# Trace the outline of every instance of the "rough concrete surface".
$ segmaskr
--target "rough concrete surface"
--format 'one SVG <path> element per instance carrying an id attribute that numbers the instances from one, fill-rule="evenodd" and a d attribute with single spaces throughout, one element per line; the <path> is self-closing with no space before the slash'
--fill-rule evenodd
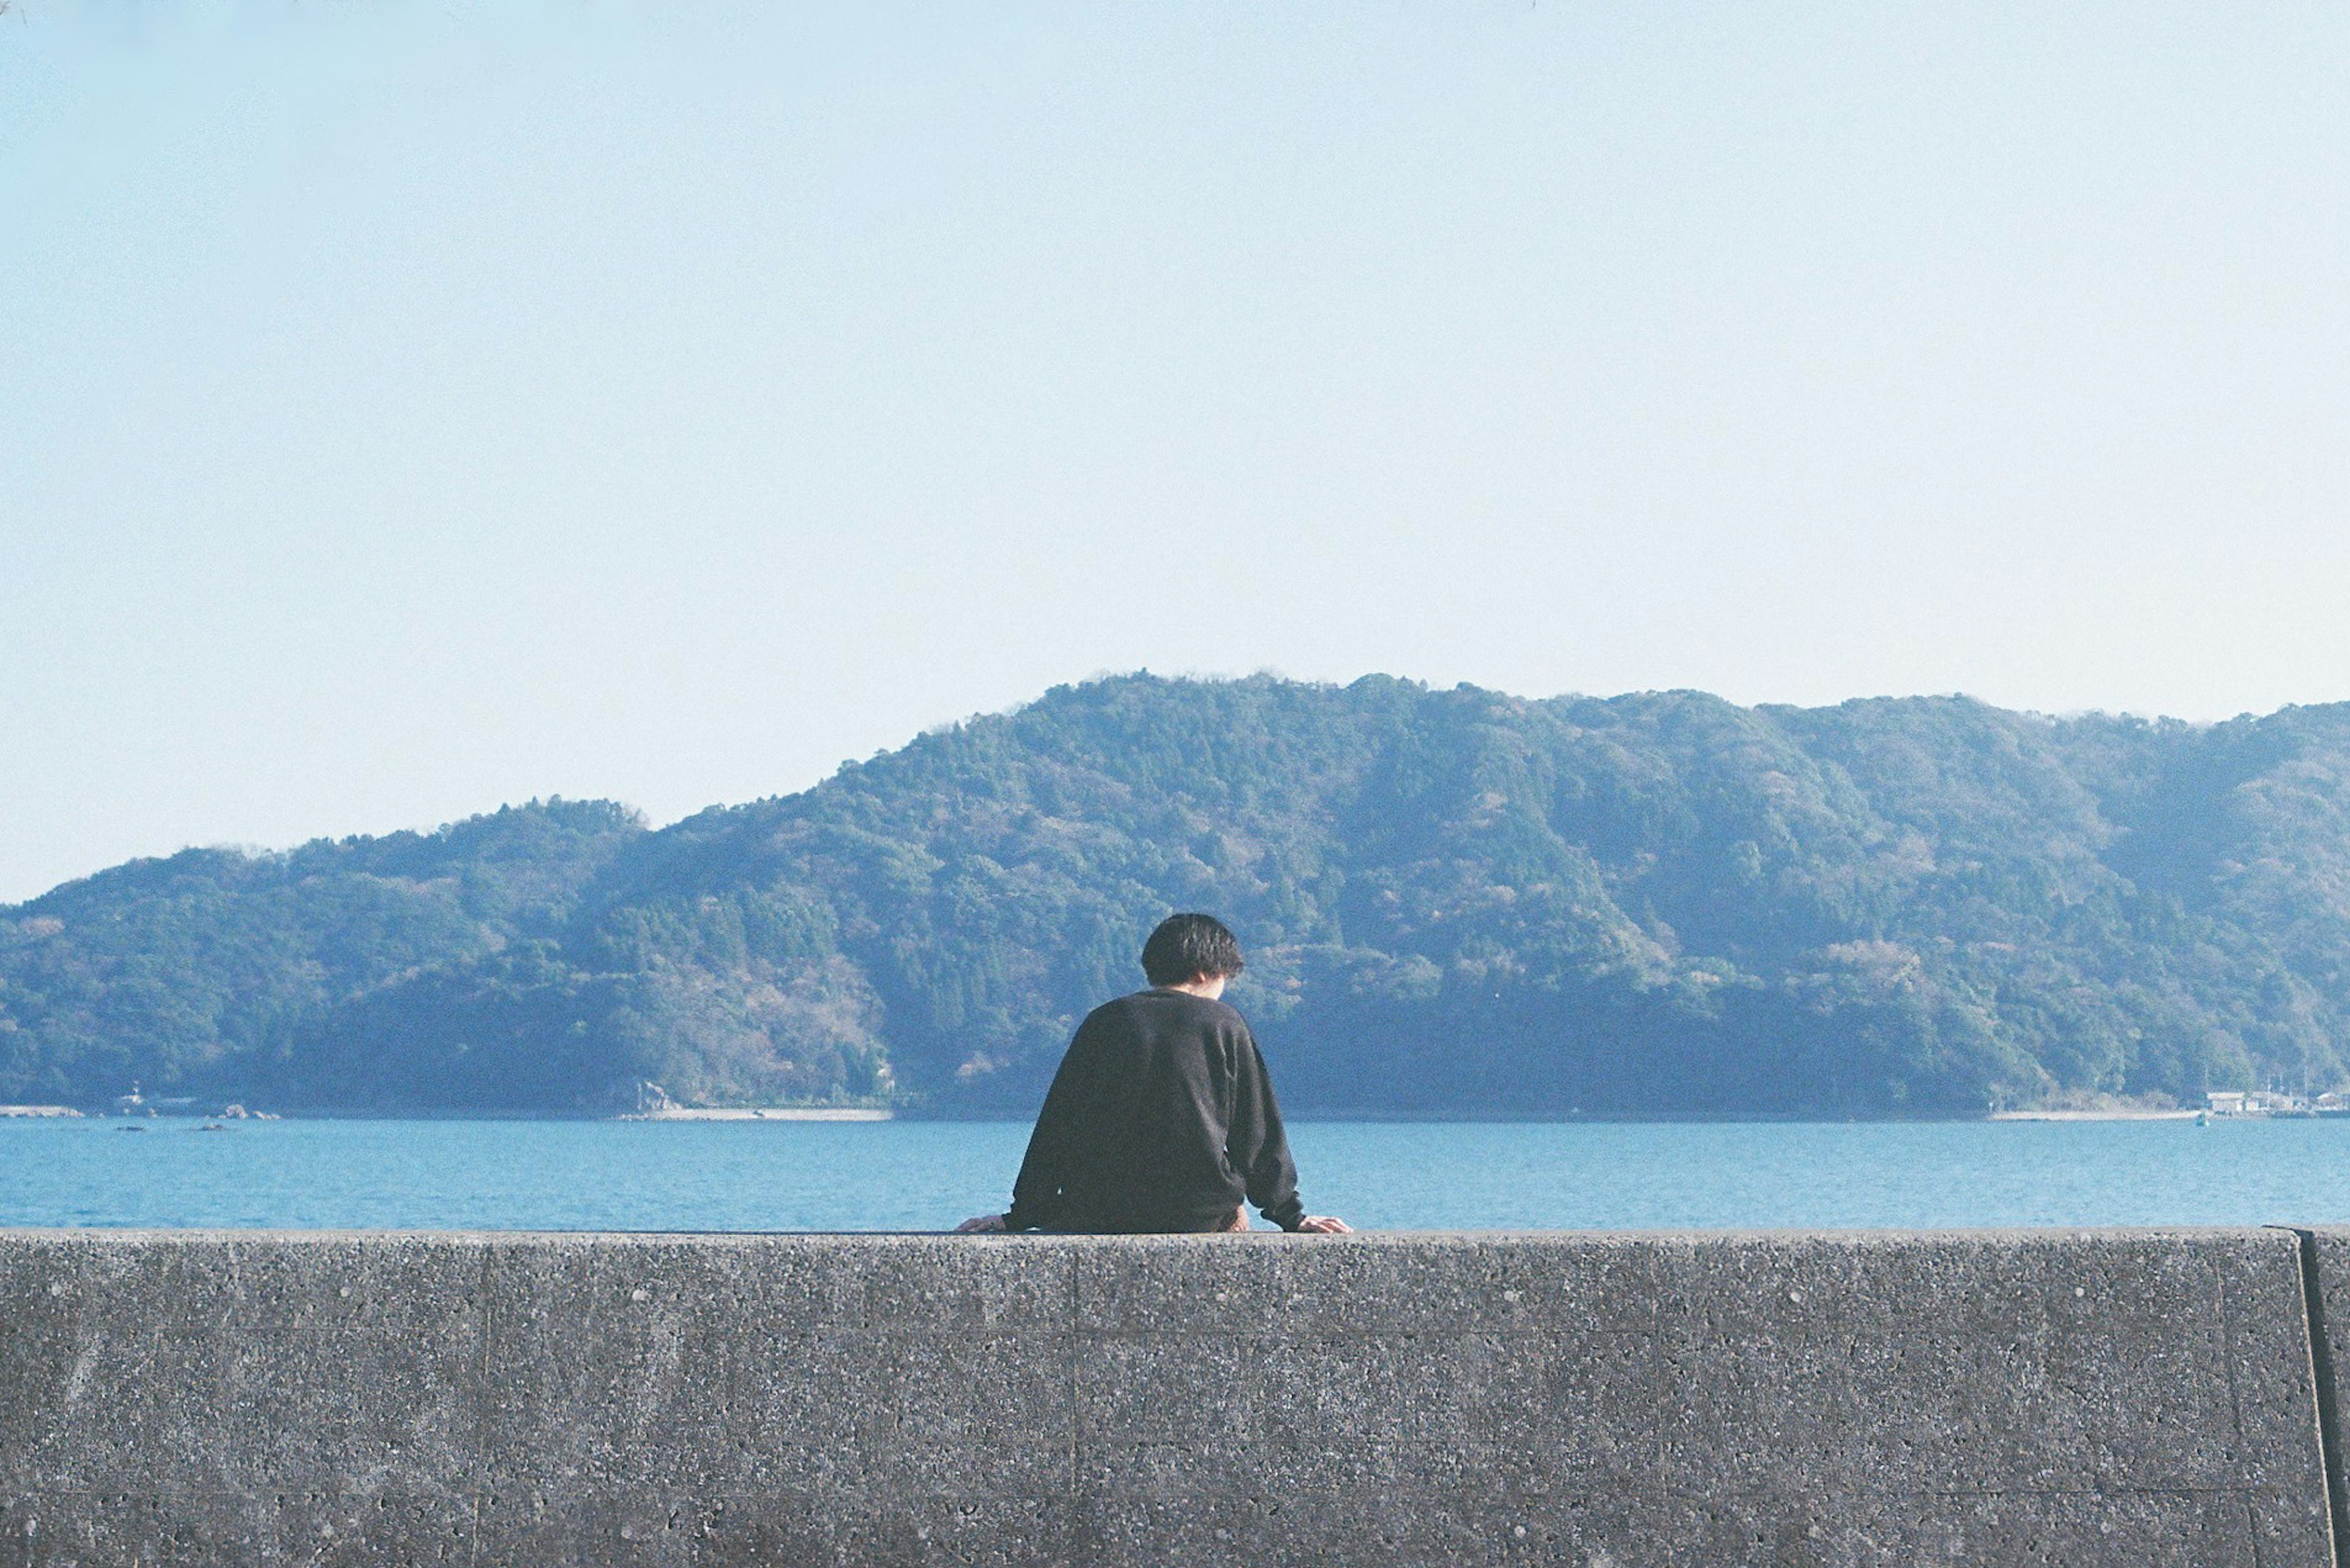
<path id="1" fill-rule="evenodd" d="M 2313 1357 L 2321 1396 L 2322 1419 L 2325 1428 L 2325 1455 L 2340 1563 L 2350 1563 L 2350 1477 L 2345 1477 L 2345 1436 L 2350 1436 L 2350 1227 L 2320 1227 L 2298 1231 L 2303 1252 L 2305 1292 L 2311 1321 Z"/>
<path id="2" fill-rule="evenodd" d="M 2334 1568 L 2301 1237 L 2282 1230 L 1928 1233 L 1122 1238 L 0 1231 L 0 1564 L 1576 1564 L 1583 1568 L 1930 1563 Z M 2318 1270 L 2350 1323 L 2350 1231 L 2313 1240 Z"/>

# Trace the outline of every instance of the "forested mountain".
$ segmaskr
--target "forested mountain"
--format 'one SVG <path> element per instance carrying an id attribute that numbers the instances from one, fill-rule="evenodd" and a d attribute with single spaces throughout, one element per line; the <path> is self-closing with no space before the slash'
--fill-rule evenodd
<path id="1" fill-rule="evenodd" d="M 2198 1097 L 2207 1086 L 2338 1087 L 2350 1078 L 2350 704 L 2209 725 L 2019 714 L 1956 697 L 1745 709 L 1695 692 L 1533 701 L 1372 676 L 1347 687 L 1134 677 L 1057 689 L 1027 708 L 929 734 L 800 794 L 705 813 L 658 832 L 608 803 L 535 803 L 424 834 L 317 843 L 275 856 L 207 849 L 125 865 L 0 912 L 0 1101 L 99 1102 L 130 1085 L 283 1107 L 616 1109 L 650 1079 L 686 1103 L 892 1103 L 944 1114 L 1031 1112 L 1076 1017 L 1141 980 L 1133 956 L 1155 919 L 1178 908 L 1218 911 L 1239 930 L 1252 963 L 1232 998 L 1253 1018 L 1293 1110 L 1496 1115 L 1692 1113 L 1959 1115 L 2084 1096 Z"/>

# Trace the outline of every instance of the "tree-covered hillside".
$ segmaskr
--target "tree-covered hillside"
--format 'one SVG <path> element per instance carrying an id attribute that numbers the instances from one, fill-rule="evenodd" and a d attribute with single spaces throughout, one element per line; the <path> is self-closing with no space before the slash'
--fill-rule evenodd
<path id="1" fill-rule="evenodd" d="M 1237 988 L 1294 1108 L 1414 1114 L 1960 1114 L 2078 1096 L 2198 1096 L 2208 1086 L 2336 1086 L 2350 1079 L 2350 707 L 2296 709 L 2215 726 L 2013 713 L 1954 697 L 1746 710 L 1696 692 L 1535 701 L 1371 677 L 1342 689 L 1268 679 L 1198 683 L 1135 676 L 1056 690 L 1028 708 L 927 735 L 798 794 L 707 812 L 657 833 L 610 804 L 533 804 L 421 835 L 315 843 L 280 856 L 204 850 L 121 867 L 0 912 L 0 1100 L 100 1102 L 129 1085 L 294 1107 L 612 1109 L 650 1080 L 687 1103 L 889 1102 L 946 1113 L 1029 1112 L 1082 1011 L 1140 981 L 1134 956 L 1152 922 L 1175 908 L 1219 911 L 1241 932 L 1252 966 Z"/>

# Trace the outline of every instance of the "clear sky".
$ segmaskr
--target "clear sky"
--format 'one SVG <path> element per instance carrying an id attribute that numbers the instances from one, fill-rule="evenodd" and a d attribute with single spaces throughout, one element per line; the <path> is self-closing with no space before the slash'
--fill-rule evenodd
<path id="1" fill-rule="evenodd" d="M 544 794 L 628 799 L 655 818 L 795 788 L 929 726 L 1106 670 L 1396 674 L 1538 694 L 1695 686 L 1750 702 L 1962 691 L 2008 705 L 2219 716 L 2350 696 L 2350 8 L 2326 4 L 1544 4 L 146 5 L 13 0 L 0 28 L 0 899 L 138 854 L 427 825 Z"/>

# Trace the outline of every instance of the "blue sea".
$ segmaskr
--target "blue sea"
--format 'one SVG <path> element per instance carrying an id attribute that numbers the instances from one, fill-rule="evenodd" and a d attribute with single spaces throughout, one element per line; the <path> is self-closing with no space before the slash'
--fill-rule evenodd
<path id="1" fill-rule="evenodd" d="M 1898 1227 L 2350 1221 L 2350 1120 L 2040 1123 L 1292 1124 L 1308 1207 L 1377 1229 Z M 190 1119 L 0 1121 L 0 1225 L 766 1231 L 935 1231 L 1003 1205 L 1027 1136 L 1025 1124 L 480 1120 L 302 1120 L 233 1122 L 214 1132 Z"/>

